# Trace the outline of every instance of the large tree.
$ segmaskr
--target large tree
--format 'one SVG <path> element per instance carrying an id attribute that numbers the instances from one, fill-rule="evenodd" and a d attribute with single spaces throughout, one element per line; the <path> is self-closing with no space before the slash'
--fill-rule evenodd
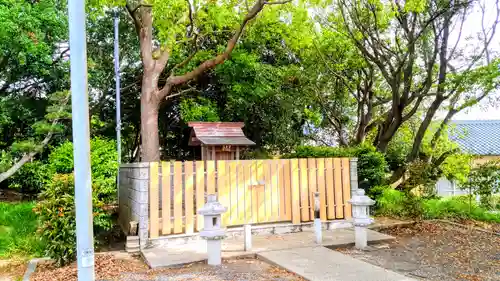
<path id="1" fill-rule="evenodd" d="M 53 138 L 61 118 L 67 118 L 67 94 L 59 91 L 66 89 L 67 85 L 67 69 L 65 59 L 68 53 L 68 48 L 63 43 L 67 35 L 67 24 L 63 6 L 58 1 L 50 0 L 31 1 L 17 0 L 9 0 L 0 2 L 0 81 L 0 183 L 8 178 L 21 168 L 25 163 L 32 160 Z"/>
<path id="2" fill-rule="evenodd" d="M 371 133 L 375 133 L 371 138 L 378 151 L 385 152 L 396 133 L 404 123 L 415 117 L 421 120 L 411 141 L 411 148 L 405 158 L 407 164 L 420 157 L 424 137 L 440 112 L 447 112 L 445 118 L 433 133 L 431 140 L 432 146 L 436 145 L 448 122 L 453 115 L 487 98 L 499 85 L 498 60 L 492 50 L 492 41 L 495 35 L 500 13 L 498 0 L 492 3 L 492 18 L 486 19 L 485 1 L 353 1 L 339 0 L 334 2 L 338 12 L 319 17 L 322 27 L 349 39 L 364 61 L 361 65 L 362 76 L 356 75 L 357 85 L 349 90 L 357 106 L 356 130 L 351 131 L 356 134 L 352 139 L 358 142 Z M 475 33 L 464 34 L 464 25 L 472 23 L 474 16 L 482 17 L 481 23 L 472 27 L 477 29 Z M 404 166 L 394 173 L 392 180 L 398 180 L 405 171 Z M 447 152 L 437 159 L 446 159 Z"/>
<path id="3" fill-rule="evenodd" d="M 186 0 L 168 1 L 152 0 L 154 1 L 134 3 L 130 1 L 126 3 L 126 8 L 132 19 L 138 35 L 143 69 L 141 88 L 141 133 L 142 161 L 158 161 L 160 157 L 158 123 L 158 113 L 160 104 L 166 99 L 170 99 L 182 93 L 182 87 L 207 70 L 213 68 L 227 60 L 235 47 L 246 26 L 268 5 L 287 3 L 291 1 L 272 1 L 258 0 L 250 7 L 248 1 L 196 1 Z M 209 53 L 198 53 L 198 41 L 205 35 L 213 32 L 232 33 L 224 50 L 216 55 Z M 207 59 L 197 66 L 190 65 L 190 61 L 197 56 L 203 56 Z M 174 65 L 169 63 L 174 57 L 183 57 L 182 61 Z M 191 48 L 181 48 L 187 45 Z"/>

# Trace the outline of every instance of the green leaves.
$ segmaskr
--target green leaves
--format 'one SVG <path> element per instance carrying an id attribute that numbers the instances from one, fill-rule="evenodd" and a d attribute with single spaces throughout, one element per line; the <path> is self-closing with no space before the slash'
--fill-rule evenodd
<path id="1" fill-rule="evenodd" d="M 318 158 L 341 157 L 354 157 L 358 158 L 358 176 L 359 182 L 363 181 L 367 181 L 369 188 L 374 187 L 384 183 L 388 168 L 383 153 L 377 152 L 373 146 L 363 145 L 357 147 L 337 147 L 315 146 L 299 146 L 295 148 L 295 152 L 290 154 L 284 155 L 283 158 Z"/>
<path id="2" fill-rule="evenodd" d="M 32 140 L 23 140 L 25 141 L 14 142 L 11 147 L 13 153 L 25 153 L 34 151 L 41 148 Z"/>
<path id="3" fill-rule="evenodd" d="M 118 168 L 116 150 L 116 142 L 96 137 L 91 140 L 90 146 L 91 148 L 91 161 L 93 185 L 95 186 L 95 190 L 99 195 L 101 200 L 107 203 L 113 202 L 116 196 L 115 192 L 116 190 L 115 181 Z M 73 144 L 68 141 L 55 148 L 49 156 L 48 171 L 50 177 L 55 174 L 68 174 L 72 173 L 74 168 L 73 159 Z"/>
<path id="4" fill-rule="evenodd" d="M 76 257 L 76 248 L 74 200 L 73 155 L 73 146 L 71 142 L 66 142 L 54 150 L 50 155 L 46 175 L 48 182 L 40 196 L 41 200 L 35 210 L 40 217 L 41 222 L 38 232 L 44 241 L 46 254 L 55 260 L 58 265 L 64 265 L 73 261 Z M 91 142 L 92 191 L 93 217 L 94 233 L 98 236 L 103 232 L 111 229 L 112 225 L 111 215 L 107 210 L 107 205 L 116 202 L 116 178 L 118 166 L 116 159 L 116 147 L 114 142 L 94 137 Z"/>
<path id="5" fill-rule="evenodd" d="M 419 13 L 424 12 L 427 4 L 427 1 L 425 0 L 406 0 L 404 4 L 404 8 L 405 12 L 415 12 Z"/>
<path id="6" fill-rule="evenodd" d="M 218 114 L 216 105 L 213 104 L 210 100 L 203 98 L 196 98 L 198 99 L 190 98 L 186 98 L 181 101 L 180 106 L 180 113 L 181 117 L 184 122 L 196 121 L 213 122 L 220 121 Z"/>
<path id="7" fill-rule="evenodd" d="M 474 167 L 468 176 L 468 180 L 464 182 L 461 188 L 465 190 L 469 190 L 471 194 L 479 195 L 481 200 L 481 205 L 486 208 L 489 209 L 493 207 L 492 200 L 492 195 L 500 192 L 500 170 L 499 161 L 490 161 L 483 164 Z"/>
<path id="8" fill-rule="evenodd" d="M 56 49 L 56 45 L 65 40 L 67 32 L 66 16 L 63 8 L 53 0 L 40 0 L 32 3 L 32 2 L 21 0 L 8 0 L 0 4 L 0 17 L 2 20 L 0 23 L 0 60 L 4 65 L 1 69 L 0 78 L 8 83 L 14 82 L 19 78 L 28 76 L 35 77 L 38 75 L 45 76 L 45 68 L 49 67 L 53 64 L 52 57 Z"/>
<path id="9" fill-rule="evenodd" d="M 152 10 L 154 20 L 153 22 L 154 28 L 157 32 L 158 40 L 162 46 L 176 52 L 180 50 L 184 44 L 189 45 L 196 33 L 202 36 L 225 30 L 232 30 L 239 22 L 242 16 L 246 11 L 242 1 L 211 1 L 177 0 L 171 1 L 155 0 L 151 0 Z"/>

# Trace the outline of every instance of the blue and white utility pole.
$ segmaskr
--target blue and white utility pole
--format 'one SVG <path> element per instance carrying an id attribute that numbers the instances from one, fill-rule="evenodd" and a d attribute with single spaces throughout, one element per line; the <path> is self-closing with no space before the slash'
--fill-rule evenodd
<path id="1" fill-rule="evenodd" d="M 92 201 L 90 151 L 89 113 L 88 100 L 87 69 L 86 30 L 86 23 L 85 0 L 68 0 L 69 24 L 70 63 L 71 85 L 72 107 L 72 123 L 74 154 L 74 171 L 76 218 L 77 246 L 78 281 L 91 281 L 95 280 L 94 269 L 93 225 L 92 210 Z"/>
<path id="2" fill-rule="evenodd" d="M 119 13 L 116 9 L 114 16 L 114 62 L 116 85 L 116 126 L 117 148 L 117 152 L 118 156 L 117 160 L 119 165 L 121 164 L 121 114 L 120 81 L 119 57 Z"/>
<path id="3" fill-rule="evenodd" d="M 119 190 L 120 182 L 120 177 L 119 173 L 121 162 L 121 116 L 120 81 L 119 56 L 119 11 L 115 9 L 114 16 L 114 59 L 115 77 L 116 85 L 115 83 L 116 99 L 116 127 L 117 149 L 117 155 L 118 169 L 116 181 L 117 187 L 117 191 L 118 205 L 120 198 Z"/>

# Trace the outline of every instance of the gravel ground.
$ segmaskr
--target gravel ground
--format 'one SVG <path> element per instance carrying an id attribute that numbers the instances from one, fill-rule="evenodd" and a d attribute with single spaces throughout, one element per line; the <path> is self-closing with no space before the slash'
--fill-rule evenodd
<path id="1" fill-rule="evenodd" d="M 365 261 L 406 275 L 416 279 L 445 281 L 452 280 L 487 281 L 500 280 L 500 236 L 478 231 L 468 227 L 459 227 L 444 223 L 430 222 L 423 222 L 407 227 L 398 227 L 381 231 L 396 237 L 396 241 L 390 243 L 371 246 L 367 251 L 360 251 L 353 248 L 343 249 L 335 249 L 344 253 Z"/>
<path id="2" fill-rule="evenodd" d="M 5 281 L 18 280 L 23 276 L 25 271 L 26 271 L 27 263 L 26 261 L 16 261 L 0 260 L 0 281 Z"/>
<path id="3" fill-rule="evenodd" d="M 210 281 L 223 281 L 269 280 L 280 281 L 305 280 L 287 271 L 270 265 L 262 261 L 255 259 L 236 259 L 224 261 L 223 265 L 219 267 L 213 267 L 209 266 L 204 263 L 196 263 L 177 268 L 157 270 L 151 270 L 139 259 L 121 254 L 120 256 L 106 255 L 102 255 L 96 256 L 96 280 L 118 280 L 133 281 L 144 280 L 193 281 L 197 280 Z M 77 273 L 75 264 L 60 268 L 56 268 L 52 265 L 47 263 L 39 265 L 31 280 L 36 281 L 63 281 L 76 280 Z"/>

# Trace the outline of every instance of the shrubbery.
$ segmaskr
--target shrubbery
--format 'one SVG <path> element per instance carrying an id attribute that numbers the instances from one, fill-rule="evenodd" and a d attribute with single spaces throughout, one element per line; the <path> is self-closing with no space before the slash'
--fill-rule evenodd
<path id="1" fill-rule="evenodd" d="M 423 219 L 470 219 L 489 222 L 495 222 L 500 223 L 500 214 L 491 212 L 484 208 L 477 205 L 474 200 L 470 200 L 469 196 L 461 196 L 438 199 L 423 199 L 411 194 L 389 188 L 385 188 L 380 194 L 377 199 L 376 212 L 379 215 L 402 218 Z"/>
<path id="2" fill-rule="evenodd" d="M 379 215 L 402 218 L 413 218 L 417 219 L 421 218 L 423 213 L 422 206 L 422 199 L 409 193 L 405 193 L 388 187 L 380 190 L 379 195 L 376 199 L 376 213 Z"/>
<path id="3" fill-rule="evenodd" d="M 8 179 L 8 187 L 12 189 L 18 190 L 24 194 L 38 194 L 43 188 L 48 179 L 47 176 L 47 168 L 45 164 L 40 161 L 32 161 L 34 162 L 29 162 L 23 165 L 21 169 L 19 170 L 13 175 Z"/>
<path id="4" fill-rule="evenodd" d="M 469 201 L 458 198 L 450 197 L 452 198 L 438 199 L 431 199 L 422 201 L 424 211 L 423 216 L 426 219 L 471 219 L 480 221 L 500 223 L 500 214 L 491 212 L 484 208 L 477 205 L 473 200 Z"/>
<path id="5" fill-rule="evenodd" d="M 469 193 L 480 196 L 481 206 L 490 209 L 496 207 L 497 203 L 494 201 L 493 194 L 500 192 L 500 170 L 498 161 L 490 161 L 475 168 L 469 173 L 468 177 L 468 181 L 462 184 L 462 188 L 469 191 Z"/>
<path id="6" fill-rule="evenodd" d="M 99 138 L 93 138 L 90 143 L 91 153 L 91 166 L 93 190 L 99 194 L 99 198 L 105 203 L 112 203 L 116 198 L 116 177 L 118 167 L 116 149 L 116 145 L 114 141 L 107 140 Z M 66 174 L 73 173 L 74 166 L 73 161 L 73 144 L 70 142 L 65 142 L 55 149 L 49 156 L 49 163 L 47 164 L 48 175 L 47 177 L 52 179 L 55 174 Z"/>
<path id="7" fill-rule="evenodd" d="M 40 225 L 38 231 L 46 245 L 46 255 L 56 260 L 57 264 L 63 265 L 73 261 L 76 255 L 76 238 L 75 233 L 76 229 L 75 220 L 74 195 L 73 162 L 73 146 L 71 142 L 66 142 L 54 150 L 49 157 L 48 170 L 51 179 L 40 195 L 40 200 L 35 210 L 40 217 Z M 95 137 L 91 142 L 92 186 L 92 194 L 94 235 L 98 235 L 112 228 L 112 220 L 108 205 L 116 200 L 116 186 L 115 182 L 117 171 L 116 152 L 114 142 L 101 139 Z"/>
<path id="8" fill-rule="evenodd" d="M 342 147 L 330 147 L 300 146 L 296 148 L 294 153 L 285 155 L 283 158 L 306 158 L 341 157 L 356 157 L 358 160 L 358 181 L 368 181 L 369 187 L 373 187 L 382 184 L 388 170 L 388 166 L 383 154 L 379 152 L 377 152 L 373 146 L 363 145 L 361 146 L 344 148 Z"/>
<path id="9" fill-rule="evenodd" d="M 74 187 L 72 174 L 55 174 L 52 181 L 40 195 L 41 200 L 36 206 L 35 211 L 39 216 L 41 223 L 38 229 L 38 233 L 42 238 L 45 244 L 45 255 L 54 259 L 58 265 L 63 265 L 72 261 L 76 256 L 76 223 L 74 203 Z"/>

